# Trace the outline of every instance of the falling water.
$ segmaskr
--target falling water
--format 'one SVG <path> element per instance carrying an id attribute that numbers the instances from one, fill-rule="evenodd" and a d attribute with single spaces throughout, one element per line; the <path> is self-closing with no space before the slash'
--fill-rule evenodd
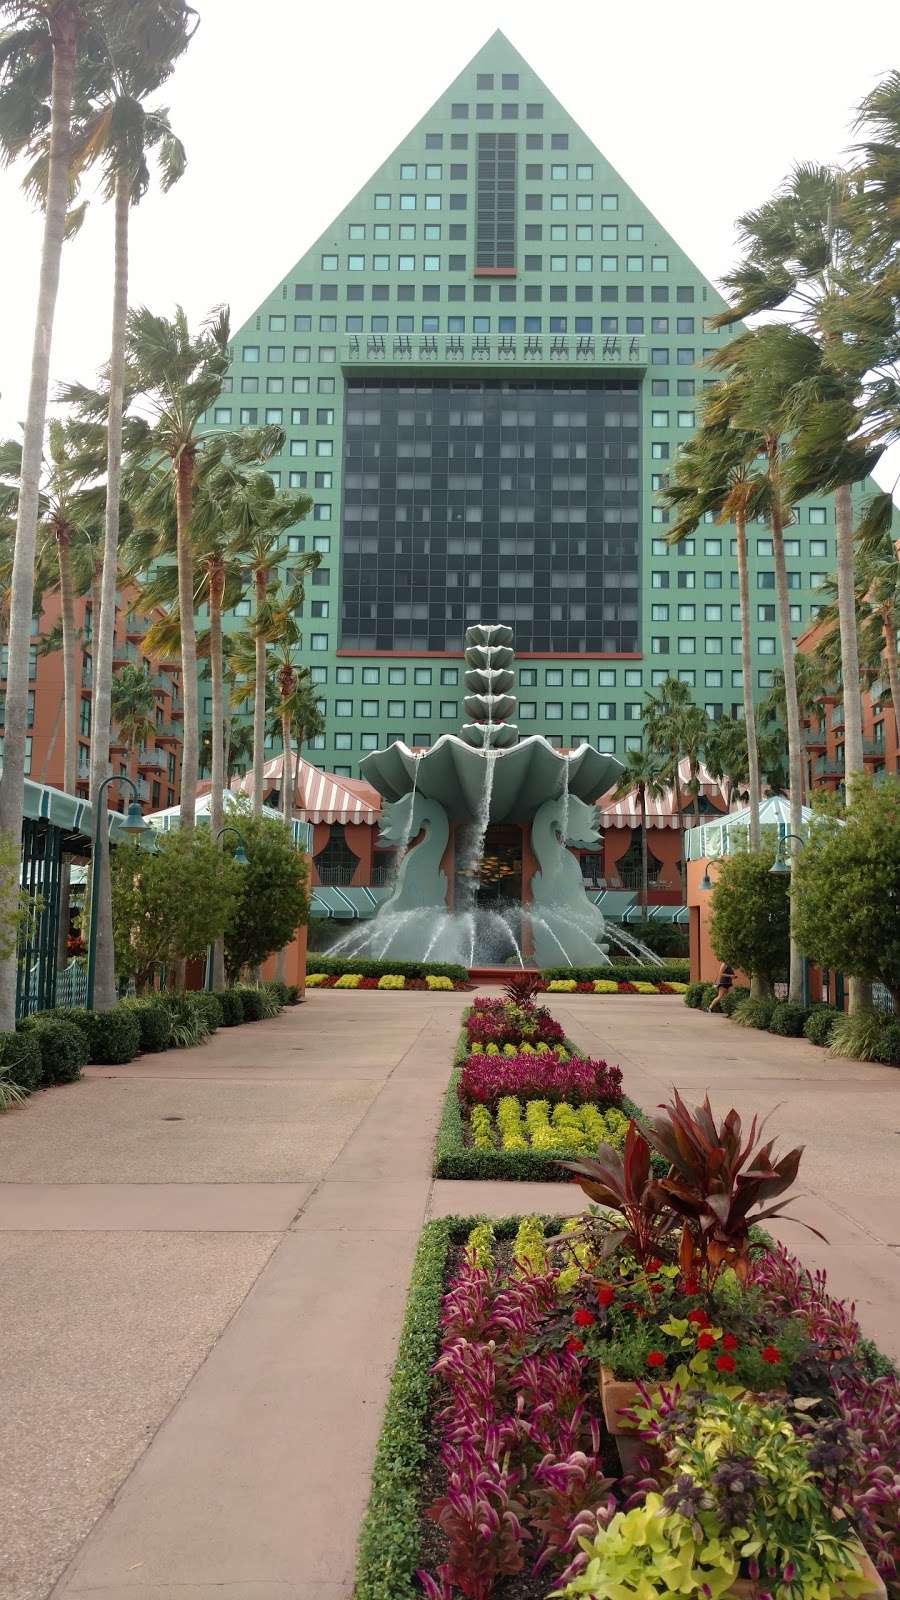
<path id="1" fill-rule="evenodd" d="M 662 958 L 643 943 L 620 927 L 607 923 L 605 929 L 605 936 L 627 954 L 638 955 L 642 963 L 654 966 L 660 966 L 664 965 Z"/>
<path id="2" fill-rule="evenodd" d="M 567 847 L 568 839 L 570 804 L 570 790 L 569 786 L 570 774 L 569 758 L 565 753 L 562 757 L 563 765 L 563 780 L 561 816 L 561 825 L 560 829 L 563 845 Z"/>
<path id="3" fill-rule="evenodd" d="M 560 950 L 566 965 L 573 966 L 571 958 L 546 918 L 542 916 L 536 916 L 532 908 L 528 908 L 528 913 L 532 924 L 542 926 L 554 941 Z"/>
<path id="4" fill-rule="evenodd" d="M 467 833 L 465 849 L 457 868 L 457 879 L 462 881 L 463 888 L 461 898 L 467 909 L 473 909 L 476 900 L 486 833 L 489 823 L 497 751 L 485 748 L 485 771 L 477 816 Z"/>
<path id="5" fill-rule="evenodd" d="M 402 835 L 395 853 L 394 870 L 391 877 L 390 888 L 392 893 L 402 863 L 408 853 L 411 836 L 419 767 L 417 761 L 421 758 L 416 758 L 413 770 L 413 782 L 409 797 L 409 808 Z"/>

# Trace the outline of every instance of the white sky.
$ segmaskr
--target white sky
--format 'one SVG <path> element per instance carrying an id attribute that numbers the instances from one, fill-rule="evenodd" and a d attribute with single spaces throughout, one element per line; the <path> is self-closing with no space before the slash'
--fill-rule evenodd
<path id="1" fill-rule="evenodd" d="M 441 93 L 496 27 L 501 27 L 567 109 L 704 272 L 715 282 L 733 259 L 735 217 L 765 199 L 796 160 L 835 160 L 847 147 L 853 107 L 882 74 L 897 64 L 897 0 L 759 0 L 751 7 L 706 0 L 632 0 L 614 5 L 608 0 L 451 0 L 443 5 L 412 0 L 343 0 L 330 4 L 289 0 L 193 0 L 203 19 L 189 52 L 161 96 L 189 152 L 188 174 L 167 198 L 151 192 L 133 217 L 130 300 L 167 313 L 178 300 L 194 321 L 218 302 L 229 302 L 236 328 Z M 94 203 L 80 237 L 65 247 L 52 360 L 53 380 L 91 380 L 108 353 L 112 236 L 110 209 Z M 24 414 L 41 224 L 21 194 L 15 172 L 0 173 L 0 231 L 3 291 L 0 315 L 0 435 L 12 433 Z"/>

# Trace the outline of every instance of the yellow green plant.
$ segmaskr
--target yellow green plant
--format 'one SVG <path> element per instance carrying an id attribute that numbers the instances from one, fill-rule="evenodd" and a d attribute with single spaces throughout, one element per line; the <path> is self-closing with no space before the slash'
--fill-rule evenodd
<path id="1" fill-rule="evenodd" d="M 536 1216 L 522 1217 L 513 1245 L 513 1257 L 517 1275 L 523 1275 L 543 1273 L 547 1270 L 547 1255 L 543 1222 Z"/>
<path id="2" fill-rule="evenodd" d="M 474 1147 L 480 1150 L 493 1150 L 495 1147 L 491 1114 L 487 1107 L 482 1105 L 474 1105 L 471 1110 L 470 1123 Z"/>
<path id="3" fill-rule="evenodd" d="M 547 986 L 549 992 L 560 992 L 567 993 L 574 992 L 577 986 L 575 979 L 553 979 Z"/>
<path id="4" fill-rule="evenodd" d="M 358 988 L 362 982 L 362 975 L 345 973 L 338 978 L 334 986 L 335 988 L 352 989 Z"/>
<path id="5" fill-rule="evenodd" d="M 378 980 L 377 987 L 382 990 L 402 990 L 405 986 L 405 978 L 403 975 L 391 974 L 383 974 Z"/>
<path id="6" fill-rule="evenodd" d="M 495 1238 L 493 1225 L 487 1219 L 475 1225 L 469 1233 L 466 1244 L 466 1253 L 476 1267 L 486 1271 L 491 1271 Z"/>
<path id="7" fill-rule="evenodd" d="M 426 974 L 425 979 L 427 989 L 432 990 L 452 990 L 454 986 L 450 978 L 443 975 Z"/>
<path id="8" fill-rule="evenodd" d="M 307 974 L 305 982 L 307 988 L 314 988 L 322 985 L 326 983 L 328 975 L 324 973 L 313 973 Z"/>

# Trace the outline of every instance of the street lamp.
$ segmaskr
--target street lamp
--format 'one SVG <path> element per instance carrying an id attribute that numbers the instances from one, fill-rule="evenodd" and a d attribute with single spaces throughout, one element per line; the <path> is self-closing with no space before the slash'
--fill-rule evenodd
<path id="1" fill-rule="evenodd" d="M 788 841 L 794 840 L 801 846 L 805 846 L 807 840 L 803 836 L 789 832 L 781 837 L 776 848 L 774 861 L 772 866 L 769 870 L 771 875 L 781 876 L 790 875 L 791 867 L 787 849 Z"/>
<path id="2" fill-rule="evenodd" d="M 235 864 L 243 868 L 248 867 L 250 863 L 246 851 L 244 838 L 236 826 L 226 825 L 216 831 L 215 837 L 216 843 L 227 833 L 235 834 L 238 842 L 232 857 Z M 206 965 L 205 984 L 206 990 L 212 992 L 213 988 L 213 944 L 208 946 Z"/>
<path id="3" fill-rule="evenodd" d="M 709 864 L 708 862 L 699 886 L 701 891 L 709 891 L 714 887 L 709 872 Z"/>
<path id="4" fill-rule="evenodd" d="M 128 807 L 125 820 L 121 823 L 119 831 L 137 837 L 146 832 L 151 832 L 143 817 L 138 799 L 138 789 L 135 781 L 124 775 L 111 775 L 102 782 L 96 795 L 90 885 L 90 907 L 86 1004 L 88 1011 L 93 1009 L 96 964 L 98 868 L 101 820 L 104 814 L 101 799 L 109 785 L 114 783 L 128 785 L 133 797 Z"/>

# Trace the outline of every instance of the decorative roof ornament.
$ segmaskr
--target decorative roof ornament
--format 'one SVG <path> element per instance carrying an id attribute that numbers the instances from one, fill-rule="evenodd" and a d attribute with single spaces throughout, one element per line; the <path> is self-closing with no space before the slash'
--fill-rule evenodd
<path id="1" fill-rule="evenodd" d="M 513 633 L 509 626 L 480 624 L 468 628 L 465 637 L 465 687 L 464 710 L 474 720 L 462 726 L 461 736 L 470 745 L 479 749 L 507 749 L 518 742 L 518 727 L 508 719 L 515 713 L 518 698 L 510 692 L 516 679 L 511 667 L 515 658 L 512 646 Z"/>

